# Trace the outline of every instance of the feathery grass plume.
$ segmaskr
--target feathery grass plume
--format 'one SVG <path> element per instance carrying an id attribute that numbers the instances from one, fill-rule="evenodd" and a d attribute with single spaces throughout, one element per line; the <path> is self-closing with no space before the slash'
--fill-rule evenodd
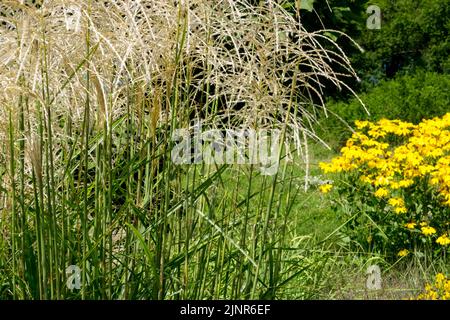
<path id="1" fill-rule="evenodd" d="M 22 1 L 4 0 L 1 5 L 0 35 L 0 202 L 3 231 L 8 239 L 1 242 L 0 255 L 0 267 L 11 280 L 1 286 L 0 297 L 27 298 L 227 298 L 275 298 L 279 289 L 306 270 L 304 266 L 297 271 L 298 261 L 281 248 L 288 245 L 289 216 L 297 193 L 288 176 L 293 172 L 285 165 L 275 177 L 260 177 L 252 167 L 247 171 L 225 165 L 177 167 L 170 160 L 173 129 L 192 127 L 191 120 L 200 118 L 206 126 L 281 129 L 288 146 L 291 141 L 301 150 L 309 137 L 317 138 L 310 129 L 318 107 L 323 109 L 322 89 L 327 83 L 346 88 L 345 77 L 355 76 L 348 59 L 336 43 L 322 32 L 309 32 L 281 6 L 280 1 L 268 0 L 254 6 L 247 0 L 192 0 L 178 1 L 156 0 L 107 0 L 103 1 L 43 0 L 37 5 Z M 70 285 L 75 276 L 73 264 L 81 268 L 80 293 Z M 243 180 L 236 172 L 248 174 L 249 180 Z"/>
<path id="2" fill-rule="evenodd" d="M 208 115 L 214 111 L 214 122 L 227 121 L 247 127 L 271 126 L 283 123 L 298 137 L 298 130 L 308 130 L 308 135 L 314 135 L 309 129 L 315 114 L 312 102 L 319 102 L 323 108 L 322 91 L 325 81 L 345 88 L 344 76 L 356 76 L 346 56 L 334 41 L 319 31 L 309 32 L 275 1 L 267 1 L 255 7 L 247 1 L 199 1 L 93 1 L 88 15 L 86 2 L 56 0 L 44 1 L 39 9 L 22 5 L 17 1 L 6 1 L 3 6 L 15 11 L 14 15 L 3 18 L 11 28 L 2 32 L 1 68 L 3 89 L 15 86 L 21 75 L 29 80 L 28 89 L 39 95 L 41 76 L 39 72 L 40 61 L 33 61 L 33 46 L 48 47 L 50 87 L 53 105 L 71 106 L 76 120 L 80 121 L 83 102 L 79 93 L 85 90 L 82 75 L 79 71 L 88 58 L 97 97 L 96 109 L 105 109 L 105 93 L 114 101 L 114 110 L 105 110 L 117 118 L 125 112 L 122 93 L 126 84 L 143 81 L 149 90 L 147 97 L 150 101 L 158 88 L 169 88 L 177 72 L 190 77 L 183 84 L 183 88 L 191 98 L 187 112 L 209 119 Z M 83 47 L 88 20 L 91 31 L 92 42 L 99 49 L 87 56 Z M 340 65 L 346 74 L 334 72 L 332 65 Z M 65 108 L 56 108 L 55 112 L 66 112 Z M 45 32 L 46 43 L 41 42 Z"/>

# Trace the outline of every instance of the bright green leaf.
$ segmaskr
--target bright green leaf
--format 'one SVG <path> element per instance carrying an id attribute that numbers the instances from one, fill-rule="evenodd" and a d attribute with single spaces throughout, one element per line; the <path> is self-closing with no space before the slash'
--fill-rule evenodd
<path id="1" fill-rule="evenodd" d="M 300 8 L 300 9 L 309 10 L 307 11 L 312 12 L 314 8 L 313 9 L 313 5 L 315 1 L 316 0 L 297 0 L 297 6 L 301 7 Z"/>

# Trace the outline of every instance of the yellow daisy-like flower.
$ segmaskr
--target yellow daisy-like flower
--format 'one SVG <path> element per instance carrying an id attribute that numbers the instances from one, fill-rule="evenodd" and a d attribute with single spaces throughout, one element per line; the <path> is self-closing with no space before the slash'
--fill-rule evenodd
<path id="1" fill-rule="evenodd" d="M 324 194 L 325 194 L 331 191 L 331 190 L 333 186 L 330 184 L 323 184 L 325 185 L 321 185 L 319 188 L 320 191 Z"/>
<path id="2" fill-rule="evenodd" d="M 412 222 L 408 222 L 410 223 L 406 223 L 405 226 L 407 229 L 414 229 L 417 224 L 418 223 Z"/>
<path id="3" fill-rule="evenodd" d="M 415 124 L 394 120 L 383 119 L 375 123 L 366 121 L 355 121 L 357 130 L 347 142 L 345 147 L 341 149 L 341 155 L 326 163 L 321 163 L 320 167 L 326 172 L 357 172 L 361 181 L 375 187 L 375 196 L 379 199 L 387 198 L 395 190 L 403 189 L 407 193 L 412 191 L 408 189 L 418 182 L 427 182 L 437 192 L 442 196 L 442 205 L 450 207 L 450 122 L 450 112 L 443 117 L 424 120 L 419 124 Z M 389 203 L 399 214 L 405 211 L 405 206 L 400 198 L 392 198 Z M 387 143 L 383 138 L 388 134 L 394 134 L 404 138 L 401 145 Z"/>
<path id="4" fill-rule="evenodd" d="M 438 273 L 435 278 L 435 283 L 437 287 L 439 287 L 443 284 L 446 279 L 445 275 L 441 273 Z"/>
<path id="5" fill-rule="evenodd" d="M 396 212 L 394 213 L 400 214 L 408 212 L 406 211 L 408 210 L 404 207 L 395 207 L 394 211 Z"/>
<path id="6" fill-rule="evenodd" d="M 369 126 L 370 122 L 368 121 L 363 121 L 357 120 L 355 121 L 355 125 L 358 129 L 362 129 L 368 126 Z"/>
<path id="7" fill-rule="evenodd" d="M 409 254 L 409 250 L 407 249 L 402 249 L 404 250 L 400 250 L 398 253 L 399 258 L 400 257 L 404 257 L 408 255 Z"/>
<path id="8" fill-rule="evenodd" d="M 378 198 L 382 198 L 386 197 L 389 193 L 387 189 L 383 188 L 379 188 L 375 193 L 374 195 Z"/>
<path id="9" fill-rule="evenodd" d="M 436 229 L 432 227 L 428 226 L 426 226 L 421 228 L 422 233 L 426 236 L 428 236 L 436 233 Z"/>
<path id="10" fill-rule="evenodd" d="M 443 235 L 437 238 L 439 239 L 436 240 L 436 244 L 437 243 L 443 246 L 448 245 L 450 244 L 450 239 L 447 235 Z"/>
<path id="11" fill-rule="evenodd" d="M 419 300 L 446 300 L 450 299 L 450 281 L 443 273 L 438 273 L 435 278 L 434 283 L 429 283 L 425 285 L 425 291 L 416 298 Z"/>
<path id="12" fill-rule="evenodd" d="M 360 177 L 360 180 L 365 183 L 369 183 L 368 184 L 372 183 L 373 180 L 369 177 L 364 175 Z"/>
<path id="13" fill-rule="evenodd" d="M 399 186 L 402 188 L 406 188 L 410 186 L 414 183 L 414 181 L 410 179 L 406 180 L 403 180 L 399 181 Z"/>
<path id="14" fill-rule="evenodd" d="M 435 178 L 437 177 L 430 179 L 430 183 L 431 185 L 435 185 L 439 184 L 440 181 L 439 178 Z"/>
<path id="15" fill-rule="evenodd" d="M 404 200 L 401 198 L 392 198 L 391 199 L 390 198 L 388 202 L 391 206 L 398 207 L 403 207 L 404 205 Z"/>
<path id="16" fill-rule="evenodd" d="M 320 161 L 319 166 L 324 173 L 327 173 L 334 172 L 334 169 L 332 165 L 328 163 L 322 162 L 321 163 Z"/>

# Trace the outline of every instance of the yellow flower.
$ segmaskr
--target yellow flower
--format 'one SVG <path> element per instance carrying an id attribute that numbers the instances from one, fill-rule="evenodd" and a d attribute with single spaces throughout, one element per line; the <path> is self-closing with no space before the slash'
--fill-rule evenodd
<path id="1" fill-rule="evenodd" d="M 450 281 L 443 273 L 438 273 L 435 278 L 435 282 L 431 284 L 429 283 L 425 285 L 425 292 L 416 297 L 419 300 L 450 300 Z"/>
<path id="2" fill-rule="evenodd" d="M 450 244 L 450 239 L 447 235 L 443 235 L 437 238 L 439 239 L 436 240 L 436 244 L 437 243 L 443 246 L 448 245 Z"/>
<path id="3" fill-rule="evenodd" d="M 404 201 L 402 198 L 398 198 L 398 197 L 396 198 L 392 198 L 388 200 L 388 203 L 395 208 L 394 209 L 394 210 L 396 214 L 406 213 L 407 211 L 406 207 L 404 205 Z"/>
<path id="4" fill-rule="evenodd" d="M 396 212 L 394 213 L 400 214 L 405 213 L 407 212 L 407 208 L 405 207 L 395 207 L 394 211 Z"/>
<path id="5" fill-rule="evenodd" d="M 401 249 L 398 253 L 399 258 L 400 257 L 404 257 L 408 255 L 409 254 L 409 250 L 405 249 L 402 250 Z"/>
<path id="6" fill-rule="evenodd" d="M 325 194 L 331 191 L 331 190 L 333 186 L 330 184 L 323 184 L 325 185 L 321 185 L 319 188 L 321 192 Z"/>
<path id="7" fill-rule="evenodd" d="M 389 185 L 390 181 L 388 180 L 390 179 L 382 176 L 380 176 L 376 178 L 375 182 L 375 186 L 381 186 L 385 185 L 383 186 Z"/>
<path id="8" fill-rule="evenodd" d="M 371 195 L 376 200 L 373 206 L 380 209 L 385 207 L 385 200 L 388 204 L 387 209 L 398 214 L 397 221 L 393 221 L 395 229 L 399 224 L 412 231 L 418 230 L 425 236 L 432 236 L 434 245 L 450 246 L 450 233 L 437 233 L 436 229 L 429 225 L 435 225 L 441 214 L 434 215 L 424 221 L 403 221 L 402 215 L 405 216 L 413 205 L 425 207 L 432 206 L 431 210 L 437 212 L 446 211 L 450 206 L 450 112 L 442 117 L 424 120 L 418 124 L 409 123 L 398 120 L 382 119 L 376 122 L 360 121 L 354 122 L 357 128 L 341 150 L 340 155 L 325 163 L 319 164 L 324 172 L 341 173 L 347 182 L 351 182 L 353 177 L 358 178 L 360 188 L 355 188 L 353 192 L 361 192 L 362 201 L 370 200 L 366 198 L 366 189 L 373 190 Z M 415 196 L 413 188 L 415 185 L 422 186 L 433 194 L 428 198 Z M 450 217 L 446 216 L 443 225 L 450 225 Z M 385 138 L 395 134 L 395 141 Z M 429 297 L 434 297 L 435 293 L 431 292 L 427 293 Z M 440 203 L 426 200 L 439 199 Z M 329 192 L 328 187 L 323 187 L 325 192 Z M 408 198 L 408 207 L 405 203 Z"/>
<path id="9" fill-rule="evenodd" d="M 410 186 L 414 183 L 414 181 L 410 179 L 405 179 L 407 180 L 403 180 L 399 181 L 399 186 L 402 188 L 406 188 Z"/>
<path id="10" fill-rule="evenodd" d="M 388 202 L 391 206 L 398 207 L 403 207 L 404 205 L 404 200 L 401 198 L 392 198 L 391 199 L 390 198 Z"/>
<path id="11" fill-rule="evenodd" d="M 382 198 L 387 196 L 389 193 L 387 189 L 383 188 L 379 188 L 375 193 L 374 195 L 378 198 Z"/>
<path id="12" fill-rule="evenodd" d="M 446 279 L 445 275 L 441 273 L 439 273 L 436 275 L 435 282 L 436 286 L 439 287 L 443 284 Z"/>
<path id="13" fill-rule="evenodd" d="M 405 226 L 407 229 L 414 229 L 417 224 L 414 222 L 408 222 L 410 223 L 406 223 Z"/>
<path id="14" fill-rule="evenodd" d="M 320 161 L 319 166 L 324 173 L 327 173 L 334 172 L 334 168 L 333 167 L 330 163 L 321 162 Z"/>
<path id="15" fill-rule="evenodd" d="M 363 175 L 363 176 L 360 177 L 360 180 L 365 183 L 369 183 L 368 184 L 372 183 L 373 180 L 368 176 Z"/>
<path id="16" fill-rule="evenodd" d="M 422 233 L 426 236 L 428 236 L 436 233 L 436 229 L 433 229 L 435 228 L 428 226 L 426 226 L 421 228 Z"/>
<path id="17" fill-rule="evenodd" d="M 393 181 L 392 183 L 391 181 L 390 187 L 391 189 L 396 190 L 400 188 L 400 186 L 398 182 Z"/>
<path id="18" fill-rule="evenodd" d="M 355 124 L 358 129 L 362 129 L 369 125 L 371 123 L 368 121 L 363 121 L 357 120 L 356 119 Z"/>

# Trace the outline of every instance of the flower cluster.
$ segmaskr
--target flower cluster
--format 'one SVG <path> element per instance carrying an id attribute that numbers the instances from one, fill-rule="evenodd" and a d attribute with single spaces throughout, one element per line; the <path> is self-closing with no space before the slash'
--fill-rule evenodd
<path id="1" fill-rule="evenodd" d="M 341 150 L 341 155 L 325 163 L 320 163 L 321 169 L 326 173 L 339 173 L 357 178 L 351 183 L 358 184 L 357 192 L 364 193 L 378 205 L 398 216 L 395 220 L 406 230 L 428 237 L 434 237 L 434 243 L 444 246 L 450 245 L 449 231 L 450 217 L 450 112 L 442 117 L 425 120 L 416 125 L 398 120 L 391 120 L 383 119 L 375 123 L 367 121 L 355 121 L 357 129 Z"/>
<path id="2" fill-rule="evenodd" d="M 417 300 L 450 300 L 450 280 L 441 273 L 437 273 L 434 284 L 427 284 L 425 287 L 425 292 L 421 294 L 417 297 Z"/>

